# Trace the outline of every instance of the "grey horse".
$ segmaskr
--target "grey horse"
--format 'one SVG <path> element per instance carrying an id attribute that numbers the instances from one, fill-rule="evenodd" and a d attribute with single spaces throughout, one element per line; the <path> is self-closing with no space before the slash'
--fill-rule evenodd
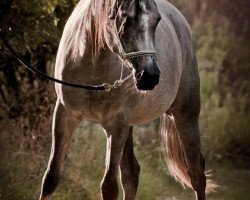
<path id="1" fill-rule="evenodd" d="M 66 24 L 60 43 L 56 61 L 55 77 L 62 80 L 83 85 L 99 85 L 105 83 L 106 91 L 93 91 L 70 87 L 55 83 L 57 99 L 53 117 L 52 144 L 51 153 L 48 166 L 43 179 L 40 200 L 49 200 L 58 185 L 64 161 L 69 149 L 72 133 L 82 119 L 101 124 L 105 131 L 107 139 L 106 164 L 106 170 L 101 185 L 101 195 L 103 200 L 116 200 L 118 196 L 118 186 L 117 175 L 120 168 L 124 200 L 134 200 L 136 196 L 140 167 L 135 157 L 133 149 L 133 126 L 147 123 L 161 116 L 162 121 L 161 126 L 162 137 L 166 145 L 168 167 L 170 172 L 183 186 L 187 186 L 193 189 L 198 200 L 205 200 L 205 192 L 213 189 L 214 185 L 210 181 L 206 181 L 206 177 L 204 172 L 205 162 L 201 152 L 199 128 L 198 122 L 200 109 L 199 78 L 196 58 L 190 29 L 188 23 L 176 8 L 164 0 L 80 0 Z"/>

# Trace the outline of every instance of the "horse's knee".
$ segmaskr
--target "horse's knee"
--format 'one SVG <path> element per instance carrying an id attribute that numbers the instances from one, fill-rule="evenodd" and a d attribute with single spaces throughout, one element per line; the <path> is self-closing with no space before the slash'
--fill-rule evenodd
<path id="1" fill-rule="evenodd" d="M 105 200 L 117 200 L 118 196 L 118 190 L 119 190 L 117 181 L 113 179 L 111 179 L 108 177 L 106 177 L 103 181 L 101 185 L 101 189 L 102 199 Z"/>
<path id="2" fill-rule="evenodd" d="M 121 180 L 122 178 L 122 183 L 124 194 L 124 199 L 127 200 L 134 200 L 136 195 L 137 190 L 139 183 L 140 166 L 136 159 L 134 157 L 134 161 L 132 164 L 131 162 L 132 166 L 128 166 L 121 168 L 121 173 L 122 175 Z"/>

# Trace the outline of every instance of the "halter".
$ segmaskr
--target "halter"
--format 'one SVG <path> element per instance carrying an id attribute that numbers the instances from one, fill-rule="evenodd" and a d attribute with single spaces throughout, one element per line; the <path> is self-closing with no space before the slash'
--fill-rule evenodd
<path id="1" fill-rule="evenodd" d="M 122 65 L 121 70 L 120 80 L 115 81 L 114 85 L 113 85 L 115 88 L 121 85 L 127 78 L 122 79 L 123 73 L 123 68 L 124 66 L 131 70 L 133 69 L 131 65 L 132 65 L 131 61 L 138 60 L 144 57 L 149 57 L 154 59 L 158 61 L 157 55 L 155 50 L 148 50 L 138 51 L 134 52 L 126 53 L 120 40 L 118 31 L 117 27 L 116 22 L 115 20 L 111 20 L 113 21 L 112 25 L 115 32 L 115 37 L 116 37 L 119 54 L 118 54 L 120 57 L 122 61 Z M 110 84 L 110 89 L 112 89 L 112 87 Z"/>

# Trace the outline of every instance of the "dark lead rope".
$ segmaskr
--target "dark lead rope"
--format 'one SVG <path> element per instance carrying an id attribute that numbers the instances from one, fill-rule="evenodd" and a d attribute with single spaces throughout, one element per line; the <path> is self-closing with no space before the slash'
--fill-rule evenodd
<path id="1" fill-rule="evenodd" d="M 52 77 L 40 71 L 33 67 L 24 59 L 15 52 L 15 51 L 8 42 L 3 35 L 1 31 L 0 30 L 0 34 L 1 38 L 6 46 L 18 61 L 23 65 L 29 70 L 33 72 L 35 74 L 45 79 L 58 83 L 72 87 L 86 89 L 86 90 L 99 91 L 103 91 L 107 90 L 107 86 L 109 86 L 109 84 L 97 85 L 96 86 L 92 85 L 81 85 L 73 83 L 63 81 Z"/>

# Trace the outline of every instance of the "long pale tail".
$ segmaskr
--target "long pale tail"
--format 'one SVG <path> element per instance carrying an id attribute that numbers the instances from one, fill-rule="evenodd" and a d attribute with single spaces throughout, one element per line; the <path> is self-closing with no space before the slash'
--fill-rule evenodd
<path id="1" fill-rule="evenodd" d="M 191 179 L 189 175 L 188 174 L 188 167 L 185 159 L 184 150 L 182 147 L 177 128 L 176 127 L 174 117 L 165 114 L 161 117 L 160 122 L 160 131 L 162 138 L 164 142 L 164 147 L 166 154 L 166 159 L 169 172 L 177 181 L 181 183 L 181 184 L 184 188 L 187 187 L 192 188 Z M 207 179 L 206 188 L 206 193 L 211 192 L 213 192 L 217 185 L 213 183 L 213 181 Z"/>

